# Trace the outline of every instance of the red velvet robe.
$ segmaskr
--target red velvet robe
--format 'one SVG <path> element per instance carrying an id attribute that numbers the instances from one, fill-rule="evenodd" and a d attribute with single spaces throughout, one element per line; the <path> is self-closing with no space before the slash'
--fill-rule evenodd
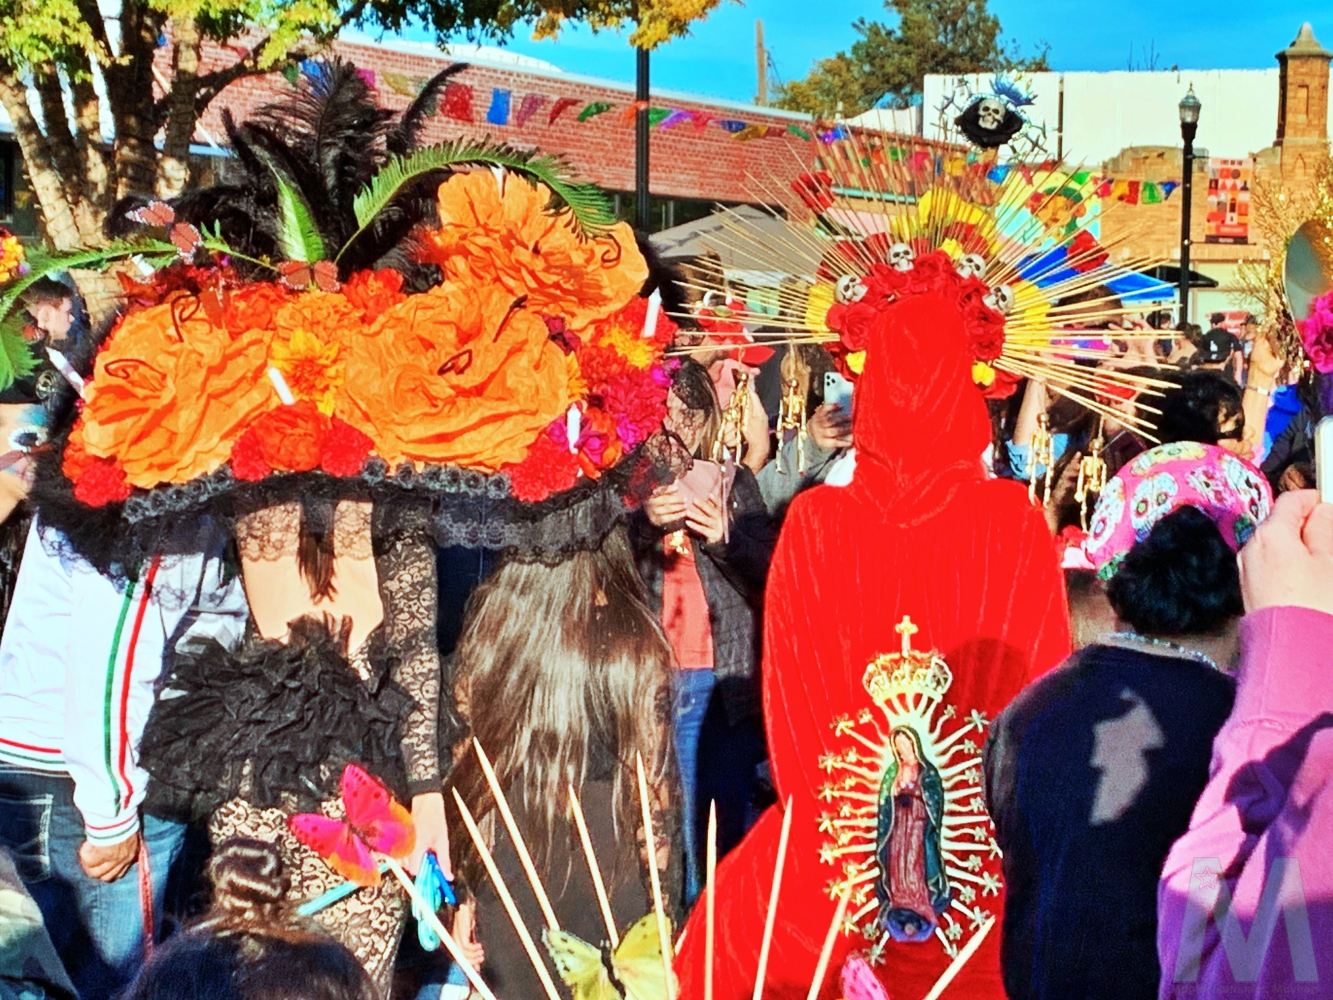
<path id="1" fill-rule="evenodd" d="M 817 486 L 793 501 L 774 556 L 766 600 L 763 673 L 765 718 L 776 788 L 795 812 L 765 990 L 766 998 L 805 998 L 835 905 L 824 888 L 839 872 L 819 860 L 818 816 L 829 808 L 815 797 L 829 776 L 819 769 L 820 756 L 845 748 L 831 728 L 832 720 L 871 705 L 861 680 L 868 662 L 902 646 L 895 627 L 906 614 L 921 628 L 913 648 L 942 652 L 954 678 L 946 699 L 962 716 L 974 709 L 993 719 L 1025 684 L 1059 664 L 1070 651 L 1067 611 L 1055 547 L 1043 518 L 1017 482 L 985 480 L 980 458 L 991 437 L 984 401 L 974 384 L 962 315 L 949 297 L 932 291 L 892 304 L 876 323 L 855 401 L 856 471 L 849 487 Z M 782 819 L 779 809 L 770 809 L 718 869 L 716 1000 L 742 1000 L 751 997 Z M 951 961 L 938 941 L 889 944 L 877 971 L 894 1000 L 922 1000 Z M 944 995 L 958 1000 L 1004 996 L 999 964 L 1003 892 L 978 898 L 998 922 Z M 701 899 L 689 922 L 676 966 L 684 999 L 703 997 L 704 909 Z M 839 936 L 820 997 L 838 997 L 838 972 L 847 953 L 868 943 L 860 936 Z"/>

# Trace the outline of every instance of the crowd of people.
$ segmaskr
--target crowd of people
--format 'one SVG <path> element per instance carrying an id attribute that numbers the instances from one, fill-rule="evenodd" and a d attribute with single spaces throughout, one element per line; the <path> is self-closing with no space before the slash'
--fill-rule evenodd
<path id="1" fill-rule="evenodd" d="M 448 175 L 364 240 L 365 220 L 321 215 L 325 241 L 348 255 L 330 288 L 186 261 L 134 287 L 109 333 L 85 323 L 73 286 L 44 277 L 23 294 L 39 365 L 0 396 L 12 450 L 4 461 L 0 680 L 0 996 L 98 999 L 451 997 L 481 989 L 523 1000 L 571 986 L 574 996 L 750 996 L 764 958 L 770 996 L 804 995 L 836 963 L 819 996 L 869 997 L 858 968 L 893 994 L 1027 998 L 1324 996 L 1333 882 L 1319 836 L 1329 828 L 1326 639 L 1333 640 L 1333 511 L 1312 492 L 1314 425 L 1330 410 L 1326 377 L 1279 353 L 1251 316 L 1233 334 L 1218 313 L 1206 332 L 1156 311 L 1076 331 L 1141 387 L 1086 409 L 1060 380 L 1031 376 L 1011 396 L 984 401 L 974 385 L 960 308 L 936 290 L 888 301 L 870 334 L 851 400 L 838 393 L 837 361 L 819 344 L 766 344 L 763 332 L 687 301 L 677 280 L 623 223 L 614 256 L 564 244 L 539 182 L 483 170 Z M 258 126 L 232 134 L 254 183 L 183 198 L 174 211 L 192 226 L 218 225 L 241 262 L 267 260 L 293 180 L 269 166 L 327 155 Z M 333 67 L 319 100 L 368 100 L 354 71 Z M 371 143 L 311 185 L 373 174 Z M 424 912 L 416 893 L 436 868 L 451 898 Z M 645 968 L 675 951 L 676 980 L 648 989 Z M 872 721 L 872 704 L 890 726 L 846 751 L 838 741 Z M 776 858 L 783 900 L 775 931 L 769 896 Z M 382 140 L 412 146 L 411 114 Z M 396 822 L 412 830 L 403 851 L 385 847 Z M 631 978 L 618 937 L 643 949 Z M 428 389 L 432 377 L 458 379 L 447 398 Z M 399 325 L 413 335 L 374 349 Z"/>

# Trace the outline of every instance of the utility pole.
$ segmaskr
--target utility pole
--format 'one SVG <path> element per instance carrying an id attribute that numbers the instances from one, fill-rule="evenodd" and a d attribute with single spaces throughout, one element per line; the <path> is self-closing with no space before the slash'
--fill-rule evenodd
<path id="1" fill-rule="evenodd" d="M 637 48 L 636 99 L 639 105 L 636 117 L 636 159 L 635 180 L 636 202 L 636 226 L 645 233 L 650 231 L 649 152 L 649 124 L 648 103 L 650 99 L 649 66 L 649 49 Z"/>
<path id="2" fill-rule="evenodd" d="M 764 42 L 763 25 L 761 19 L 756 19 L 756 47 L 757 69 L 757 87 L 756 104 L 760 106 L 766 106 L 768 101 L 767 84 L 767 55 Z"/>

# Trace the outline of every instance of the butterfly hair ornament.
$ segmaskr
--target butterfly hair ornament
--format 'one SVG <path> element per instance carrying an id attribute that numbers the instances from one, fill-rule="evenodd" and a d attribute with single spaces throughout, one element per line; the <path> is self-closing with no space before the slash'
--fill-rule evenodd
<path id="1" fill-rule="evenodd" d="M 437 916 L 438 902 L 428 899 L 403 868 L 402 861 L 412 853 L 417 838 L 411 814 L 385 786 L 359 766 L 348 763 L 341 778 L 342 804 L 347 820 L 338 820 L 319 814 L 296 814 L 288 817 L 288 828 L 301 843 L 310 849 L 349 882 L 298 910 L 306 916 L 337 900 L 328 897 L 341 893 L 340 899 L 362 887 L 380 886 L 384 871 L 391 872 L 411 898 L 414 914 L 428 925 L 435 939 L 443 945 L 474 987 L 487 1000 L 496 1000 L 494 994 Z"/>

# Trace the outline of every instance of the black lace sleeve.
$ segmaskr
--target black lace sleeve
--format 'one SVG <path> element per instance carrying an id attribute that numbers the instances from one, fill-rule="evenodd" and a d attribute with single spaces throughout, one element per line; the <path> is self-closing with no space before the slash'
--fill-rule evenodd
<path id="1" fill-rule="evenodd" d="M 376 558 L 384 607 L 386 639 L 398 658 L 394 679 L 417 703 L 406 719 L 401 738 L 410 794 L 442 790 L 438 745 L 438 731 L 441 667 L 436 641 L 437 583 L 434 543 L 424 529 L 397 532 Z"/>

